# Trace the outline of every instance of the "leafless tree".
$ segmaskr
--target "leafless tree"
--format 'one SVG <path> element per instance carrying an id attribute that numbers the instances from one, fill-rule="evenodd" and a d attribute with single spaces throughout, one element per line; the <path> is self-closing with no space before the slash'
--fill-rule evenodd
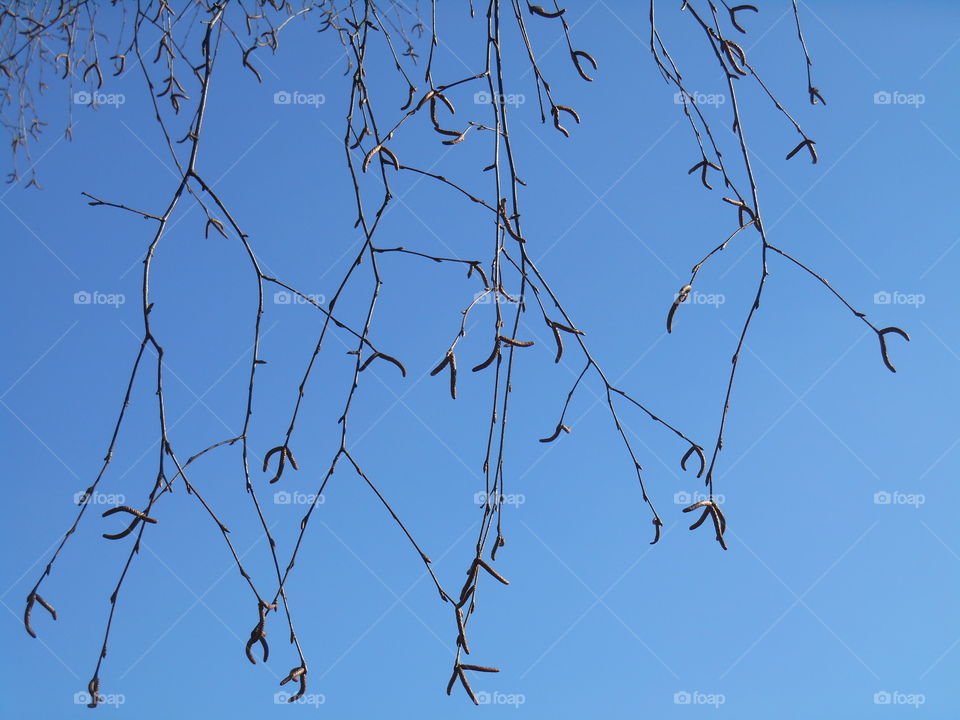
<path id="1" fill-rule="evenodd" d="M 717 231 L 718 244 L 697 261 L 669 309 L 665 322 L 670 332 L 704 265 L 734 242 L 756 237 L 756 293 L 737 337 L 715 438 L 702 446 L 629 391 L 613 383 L 567 307 L 548 282 L 523 232 L 520 192 L 522 182 L 511 133 L 505 68 L 526 63 L 533 75 L 541 121 L 566 137 L 581 120 L 547 78 L 527 26 L 545 22 L 563 37 L 573 73 L 587 83 L 601 70 L 593 56 L 574 42 L 567 8 L 534 6 L 525 0 L 489 0 L 483 9 L 464 4 L 463 14 L 481 14 L 476 42 L 485 49 L 485 65 L 465 74 L 434 62 L 440 35 L 436 0 L 419 8 L 397 0 L 193 0 L 176 7 L 166 0 L 109 3 L 90 0 L 12 0 L 0 15 L 0 114 L 12 140 L 11 182 L 41 188 L 30 150 L 45 126 L 35 102 L 52 77 L 59 87 L 100 89 L 107 74 L 138 68 L 165 148 L 180 176 L 171 193 L 146 210 L 87 194 L 90 205 L 137 214 L 154 225 L 143 261 L 141 300 L 143 332 L 100 471 L 87 489 L 75 519 L 26 597 L 24 624 L 32 636 L 31 613 L 38 604 L 56 620 L 56 610 L 39 592 L 107 472 L 138 375 L 155 372 L 159 442 L 156 476 L 142 505 L 113 507 L 102 515 L 128 518 L 126 528 L 102 536 L 115 542 L 134 536 L 111 597 L 103 640 L 88 688 L 93 708 L 99 703 L 100 674 L 125 578 L 162 500 L 178 483 L 199 502 L 218 528 L 250 594 L 252 626 L 244 652 L 252 664 L 269 657 L 265 626 L 281 608 L 297 662 L 282 682 L 300 686 L 291 702 L 304 694 L 310 669 L 298 637 L 286 587 L 317 505 L 316 498 L 303 515 L 296 543 L 284 554 L 275 542 L 259 492 L 299 466 L 293 451 L 297 421 L 320 357 L 335 332 L 352 344 L 353 369 L 339 421 L 339 443 L 314 497 L 320 497 L 335 472 L 352 472 L 364 482 L 393 519 L 427 570 L 456 627 L 456 653 L 446 693 L 458 683 L 475 704 L 470 674 L 498 672 L 496 667 L 466 662 L 469 628 L 481 579 L 509 583 L 494 567 L 498 550 L 506 545 L 502 511 L 507 482 L 504 461 L 515 362 L 534 342 L 520 336 L 521 318 L 531 312 L 554 339 L 556 363 L 568 350 L 578 354 L 583 366 L 540 443 L 553 443 L 572 430 L 566 418 L 572 400 L 588 374 L 600 378 L 607 407 L 649 512 L 656 544 L 663 524 L 642 474 L 640 457 L 621 424 L 621 412 L 639 411 L 680 442 L 681 465 L 704 479 L 709 497 L 682 510 L 700 513 L 691 530 L 710 520 L 718 543 L 725 549 L 726 518 L 715 500 L 714 484 L 742 352 L 768 281 L 768 263 L 781 260 L 813 279 L 876 334 L 883 363 L 894 372 L 887 345 L 890 334 L 910 340 L 901 328 L 876 326 L 813 268 L 772 242 L 766 232 L 738 88 L 754 82 L 798 136 L 784 158 L 819 160 L 815 143 L 770 88 L 736 39 L 749 32 L 756 6 L 686 0 L 678 11 L 702 36 L 705 63 L 718 67 L 731 103 L 732 134 L 720 136 L 701 111 L 657 23 L 657 0 L 649 0 L 649 50 L 657 69 L 681 99 L 681 109 L 692 134 L 693 163 L 689 170 L 709 192 L 719 183 L 721 201 L 731 207 L 730 225 Z M 350 422 L 364 372 L 373 363 L 391 364 L 405 377 L 404 363 L 371 332 L 385 271 L 380 261 L 387 253 L 462 269 L 478 289 L 474 301 L 463 309 L 431 375 L 442 376 L 455 400 L 469 318 L 482 305 L 491 309 L 484 325 L 490 347 L 487 357 L 466 360 L 472 373 L 487 373 L 490 396 L 484 454 L 485 500 L 474 552 L 466 560 L 466 579 L 458 591 L 448 591 L 431 566 L 431 560 L 368 473 L 352 442 Z M 199 157 L 212 78 L 222 73 L 243 72 L 260 81 L 255 55 L 278 52 L 286 29 L 304 23 L 339 42 L 351 80 L 343 136 L 343 157 L 355 194 L 356 225 L 365 240 L 327 303 L 321 303 L 284 280 L 265 272 L 243 227 L 243 214 L 213 190 Z M 204 212 L 205 229 L 238 244 L 248 259 L 257 299 L 242 431 L 185 457 L 168 438 L 163 341 L 151 326 L 153 260 L 177 206 L 189 194 Z M 262 358 L 264 295 L 269 285 L 297 295 L 323 315 L 323 323 L 291 402 L 289 424 L 259 456 L 249 429 Z M 381 220 L 393 200 L 392 179 L 403 172 L 430 178 L 452 196 L 484 208 L 491 243 L 474 258 L 443 257 L 389 243 Z M 255 579 L 245 568 L 224 523 L 190 477 L 193 464 L 210 452 L 236 447 L 255 519 L 269 540 L 274 575 Z M 444 146 L 488 142 L 490 161 L 479 178 L 451 178 L 424 168 L 416 158 L 398 157 L 394 140 L 415 123 L 427 123 Z M 489 100 L 480 118 L 457 115 L 450 91 L 463 85 L 484 90 Z M 801 28 L 796 0 L 797 59 L 805 62 L 808 84 L 800 96 L 813 105 L 825 105 Z M 370 78 L 390 78 L 404 88 L 408 101 L 398 110 L 375 98 L 367 83 Z M 340 315 L 336 306 L 347 287 L 367 286 L 366 312 L 358 319 Z M 507 57 L 500 39 L 506 32 L 519 34 L 525 57 Z M 100 30 L 107 14 L 120 35 L 109 39 Z M 389 54 L 388 66 L 373 61 L 375 46 Z"/>

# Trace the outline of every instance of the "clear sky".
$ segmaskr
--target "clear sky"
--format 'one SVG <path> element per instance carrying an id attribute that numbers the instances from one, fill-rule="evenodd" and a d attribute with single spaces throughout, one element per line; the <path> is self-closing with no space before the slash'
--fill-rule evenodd
<path id="1" fill-rule="evenodd" d="M 685 446 L 639 413 L 622 406 L 621 415 L 666 528 L 662 542 L 651 547 L 651 522 L 594 375 L 577 391 L 569 417 L 572 434 L 542 445 L 583 362 L 571 348 L 556 366 L 549 331 L 530 313 L 521 329 L 535 348 L 519 352 L 508 437 L 506 541 L 496 564 L 511 586 L 483 583 L 471 631 L 471 661 L 503 669 L 474 680 L 485 706 L 475 709 L 461 691 L 444 696 L 457 628 L 416 556 L 371 491 L 346 468 L 334 476 L 314 517 L 288 591 L 311 674 L 303 708 L 274 701 L 279 681 L 297 662 L 279 615 L 269 618 L 270 661 L 251 666 L 242 653 L 256 610 L 214 523 L 182 488 L 159 503 L 123 590 L 101 685 L 108 717 L 473 717 L 844 718 L 960 716 L 960 532 L 955 513 L 960 462 L 957 178 L 960 173 L 960 5 L 950 0 L 800 2 L 816 82 L 829 105 L 809 106 L 803 57 L 788 0 L 767 0 L 758 14 L 742 13 L 747 56 L 817 144 L 820 164 L 783 157 L 797 143 L 792 129 L 744 78 L 742 104 L 770 240 L 818 270 L 879 326 L 900 325 L 912 340 L 890 339 L 895 375 L 883 366 L 876 337 L 812 278 L 774 256 L 767 291 L 744 352 L 716 480 L 730 524 L 727 553 L 680 511 L 703 485 L 678 465 Z M 124 523 L 99 513 L 120 501 L 141 508 L 155 476 L 158 448 L 152 360 L 139 381 L 101 494 L 41 590 L 60 617 L 34 609 L 35 641 L 22 627 L 23 602 L 102 462 L 141 334 L 140 273 L 154 223 L 116 209 L 88 207 L 80 191 L 157 214 L 177 184 L 136 69 L 103 87 L 124 102 L 74 110 L 74 142 L 59 139 L 70 97 L 56 81 L 41 105 L 49 125 L 34 153 L 44 190 L 0 189 L 5 347 L 0 365 L 0 417 L 7 492 L 0 577 L 5 660 L 0 705 L 8 718 L 71 718 L 96 662 L 110 595 L 132 540 L 103 540 Z M 671 336 L 665 333 L 666 311 L 693 264 L 728 233 L 732 210 L 685 172 L 699 158 L 688 126 L 648 54 L 646 2 L 603 0 L 567 4 L 574 41 L 600 63 L 591 84 L 575 75 L 557 24 L 530 17 L 531 36 L 556 96 L 581 114 L 568 139 L 539 122 L 533 82 L 510 22 L 504 47 L 517 103 L 512 114 L 528 246 L 611 378 L 708 448 L 715 434 L 736 335 L 752 299 L 759 261 L 755 234 L 737 240 L 700 273 L 698 302 L 681 307 Z M 265 268 L 319 299 L 329 298 L 360 244 L 341 147 L 348 86 L 334 37 L 315 33 L 315 24 L 293 24 L 275 57 L 258 52 L 262 85 L 227 51 L 215 78 L 200 169 L 233 210 Z M 356 455 L 430 556 L 441 581 L 455 592 L 473 552 L 491 374 L 462 372 L 459 398 L 451 401 L 444 376 L 430 377 L 479 285 L 459 268 L 392 254 L 381 261 L 385 284 L 372 335 L 405 361 L 407 378 L 383 362 L 364 372 L 350 426 Z M 257 288 L 237 239 L 205 238 L 202 214 L 187 197 L 158 251 L 153 278 L 155 329 L 166 351 L 167 424 L 180 458 L 241 431 Z M 273 487 L 259 470 L 253 475 L 283 558 L 295 539 L 305 494 L 314 493 L 338 443 L 337 416 L 349 384 L 348 337 L 335 336 L 325 352 L 292 441 L 300 466 Z M 322 317 L 315 309 L 275 297 L 269 289 L 252 436 L 253 465 L 282 438 Z M 467 259 L 486 258 L 490 224 L 475 206 L 431 182 L 399 174 L 378 242 Z M 270 554 L 244 487 L 239 449 L 233 446 L 197 462 L 191 477 L 230 527 L 237 551 L 265 589 L 270 587 Z M 730 99 L 691 20 L 671 2 L 659 5 L 665 38 L 730 153 Z M 423 120 L 394 146 L 402 162 L 419 162 L 490 198 L 489 133 L 444 147 Z M 446 82 L 483 69 L 485 23 L 443 2 L 437 81 Z M 399 117 L 406 94 L 380 56 L 370 74 L 383 118 Z M 488 354 L 490 306 L 484 306 L 462 347 L 466 368 Z M 342 311 L 358 326 L 370 271 L 366 268 Z M 452 94 L 460 118 L 480 117 L 470 85 Z M 314 101 L 274 103 L 278 91 Z"/>

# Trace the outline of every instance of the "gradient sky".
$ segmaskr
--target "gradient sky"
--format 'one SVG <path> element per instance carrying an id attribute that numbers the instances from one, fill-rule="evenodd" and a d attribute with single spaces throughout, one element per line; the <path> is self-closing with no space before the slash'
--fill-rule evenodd
<path id="1" fill-rule="evenodd" d="M 251 667 L 242 652 L 256 609 L 214 524 L 182 489 L 160 503 L 123 590 L 101 687 L 107 717 L 473 717 L 844 718 L 960 716 L 960 527 L 953 512 L 960 466 L 957 177 L 960 173 L 960 5 L 949 0 L 800 2 L 816 81 L 829 105 L 811 107 L 789 0 L 769 0 L 747 18 L 743 48 L 818 146 L 821 163 L 783 157 L 797 143 L 792 130 L 745 78 L 741 100 L 770 240 L 818 270 L 875 323 L 906 328 L 913 341 L 890 340 L 896 375 L 884 368 L 875 336 L 811 278 L 777 257 L 744 353 L 716 480 L 730 524 L 727 553 L 680 511 L 701 482 L 678 468 L 684 445 L 636 411 L 620 410 L 666 528 L 661 544 L 650 546 L 651 523 L 594 376 L 580 389 L 569 414 L 572 434 L 542 446 L 583 360 L 572 350 L 555 366 L 549 333 L 531 312 L 521 329 L 537 346 L 519 353 L 508 438 L 506 540 L 496 564 L 512 585 L 483 584 L 471 629 L 472 661 L 503 669 L 474 681 L 486 704 L 475 709 L 460 691 L 444 696 L 456 630 L 417 558 L 369 488 L 344 468 L 329 484 L 287 589 L 312 672 L 303 708 L 275 702 L 279 681 L 297 661 L 278 615 L 268 625 L 271 661 Z M 35 608 L 35 641 L 22 628 L 23 600 L 76 511 L 74 497 L 97 475 L 141 334 L 140 272 L 153 223 L 119 210 L 89 207 L 80 192 L 158 213 L 177 184 L 136 70 L 104 86 L 125 101 L 94 110 L 74 105 L 74 142 L 60 139 L 70 90 L 55 82 L 41 106 L 49 125 L 34 153 L 44 190 L 0 189 L 5 345 L 0 371 L 0 413 L 7 493 L 0 576 L 5 660 L 0 706 L 10 718 L 59 718 L 89 711 L 73 702 L 94 668 L 111 591 L 131 542 L 101 539 L 122 524 L 99 513 L 118 501 L 141 507 L 156 473 L 156 408 L 152 362 L 140 379 L 102 492 L 41 591 L 59 610 L 57 623 Z M 574 41 L 600 63 L 592 84 L 575 76 L 557 24 L 531 18 L 532 37 L 557 97 L 581 113 L 569 140 L 538 120 L 533 82 L 511 25 L 505 51 L 517 102 L 513 117 L 528 246 L 611 378 L 707 447 L 715 434 L 736 336 L 752 297 L 760 260 L 754 236 L 735 242 L 700 273 L 698 303 L 683 306 L 668 337 L 665 314 L 693 264 L 729 232 L 732 211 L 685 172 L 699 158 L 688 126 L 648 55 L 646 3 L 601 0 L 567 4 Z M 315 22 L 292 25 L 276 57 L 261 56 L 262 85 L 226 50 L 213 87 L 200 168 L 234 212 L 266 268 L 307 293 L 329 298 L 359 245 L 341 144 L 348 87 L 334 37 L 315 34 Z M 490 375 L 462 373 L 459 399 L 450 400 L 444 377 L 429 378 L 479 285 L 451 266 L 390 254 L 373 336 L 406 362 L 406 379 L 384 362 L 365 372 L 351 423 L 356 455 L 430 556 L 444 585 L 459 588 L 478 524 Z M 154 327 L 166 352 L 166 390 L 171 438 L 181 458 L 241 431 L 256 290 L 238 241 L 204 234 L 202 214 L 188 197 L 159 249 L 153 275 Z M 325 352 L 292 444 L 301 466 L 274 486 L 253 475 L 284 558 L 303 511 L 332 457 L 352 360 L 342 335 Z M 281 440 L 322 316 L 303 304 L 285 304 L 269 290 L 252 438 L 253 464 Z M 401 176 L 378 242 L 468 259 L 486 257 L 490 224 L 470 203 L 413 176 Z M 190 478 L 223 516 L 245 565 L 270 588 L 271 558 L 244 487 L 239 451 L 228 447 L 198 462 Z M 729 99 L 693 24 L 672 2 L 659 5 L 664 37 L 732 157 Z M 488 135 L 473 134 L 453 149 L 419 127 L 396 141 L 396 153 L 492 197 Z M 484 26 L 455 3 L 442 4 L 439 83 L 483 70 Z M 398 117 L 406 94 L 383 61 L 369 72 L 384 118 Z M 462 346 L 465 365 L 488 354 L 489 305 Z M 357 324 L 369 279 L 366 270 L 342 311 Z M 452 94 L 460 118 L 477 117 L 475 86 Z M 278 91 L 314 95 L 314 104 L 275 104 Z"/>

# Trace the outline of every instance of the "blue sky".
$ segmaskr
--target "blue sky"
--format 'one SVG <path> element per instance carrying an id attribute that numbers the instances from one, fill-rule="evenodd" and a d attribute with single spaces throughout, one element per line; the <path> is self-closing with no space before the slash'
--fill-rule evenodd
<path id="1" fill-rule="evenodd" d="M 110 717 L 477 717 L 769 717 L 957 717 L 960 657 L 960 530 L 956 521 L 960 347 L 955 280 L 960 260 L 956 180 L 960 167 L 960 7 L 951 2 L 802 2 L 814 76 L 829 105 L 811 107 L 789 2 L 776 0 L 745 20 L 748 57 L 818 145 L 820 164 L 782 158 L 796 143 L 792 130 L 745 78 L 741 100 L 770 240 L 815 268 L 875 323 L 904 327 L 912 342 L 890 341 L 896 375 L 883 368 L 875 336 L 811 278 L 777 257 L 740 366 L 716 482 L 730 523 L 726 553 L 705 528 L 689 533 L 682 508 L 703 486 L 678 466 L 685 446 L 642 415 L 623 407 L 621 415 L 666 528 L 662 542 L 652 547 L 650 519 L 594 376 L 580 388 L 570 410 L 572 434 L 542 446 L 583 361 L 570 349 L 555 366 L 549 332 L 529 313 L 521 330 L 536 346 L 519 353 L 508 435 L 506 541 L 496 563 L 511 585 L 483 584 L 471 632 L 472 661 L 502 668 L 474 682 L 486 703 L 475 709 L 460 691 L 444 696 L 457 629 L 419 561 L 371 491 L 346 469 L 334 476 L 313 519 L 288 592 L 310 667 L 309 702 L 298 708 L 275 702 L 278 682 L 297 661 L 278 615 L 270 618 L 271 661 L 251 666 L 242 654 L 256 609 L 215 526 L 183 488 L 161 502 L 123 589 L 101 687 Z M 1 417 L 8 492 L 0 593 L 7 660 L 0 703 L 11 718 L 70 717 L 95 665 L 111 591 L 130 545 L 101 538 L 121 524 L 99 514 L 117 501 L 141 507 L 156 473 L 156 409 L 152 360 L 140 380 L 100 495 L 41 591 L 60 613 L 56 622 L 35 608 L 36 641 L 22 631 L 22 601 L 76 512 L 75 497 L 97 474 L 140 338 L 140 266 L 153 223 L 111 208 L 90 208 L 79 192 L 159 213 L 177 184 L 136 71 L 105 86 L 124 103 L 74 109 L 74 143 L 60 140 L 69 90 L 55 83 L 41 105 L 50 126 L 34 153 L 44 191 L 2 188 L 0 230 L 6 239 Z M 513 121 L 528 246 L 610 377 L 703 445 L 713 442 L 737 332 L 752 298 L 759 260 L 753 236 L 732 244 L 698 276 L 699 301 L 680 308 L 672 335 L 665 334 L 665 313 L 692 265 L 729 232 L 732 211 L 685 172 L 698 159 L 694 139 L 647 52 L 646 3 L 604 1 L 567 6 L 574 40 L 600 63 L 592 84 L 575 76 L 556 24 L 531 19 L 531 34 L 555 93 L 583 119 L 567 139 L 538 120 L 532 80 L 511 25 L 505 51 L 517 100 Z M 262 85 L 231 56 L 214 83 L 199 169 L 233 210 L 265 268 L 309 294 L 329 299 L 360 245 L 341 148 L 347 87 L 335 40 L 305 24 L 291 27 L 277 56 L 261 59 Z M 444 376 L 429 377 L 479 286 L 458 268 L 392 254 L 381 259 L 385 283 L 372 336 L 403 359 L 409 374 L 376 362 L 363 376 L 350 426 L 356 455 L 429 555 L 444 585 L 458 587 L 475 541 L 491 375 L 462 373 L 459 398 L 451 401 Z M 154 327 L 166 351 L 166 400 L 172 442 L 182 458 L 241 431 L 256 287 L 237 239 L 204 238 L 202 214 L 188 197 L 161 244 L 153 270 Z M 295 538 L 305 495 L 315 492 L 339 440 L 336 420 L 350 382 L 349 338 L 340 335 L 325 350 L 292 442 L 301 468 L 271 487 L 259 471 L 253 475 L 284 558 Z M 269 290 L 252 436 L 253 464 L 281 440 L 322 319 L 317 311 Z M 378 242 L 468 259 L 486 257 L 488 219 L 445 189 L 401 174 Z M 199 460 L 190 478 L 221 514 L 247 567 L 270 588 L 271 557 L 246 493 L 236 446 Z M 732 156 L 729 97 L 690 21 L 671 3 L 658 6 L 665 38 Z M 393 149 L 490 197 L 489 135 L 474 134 L 452 149 L 416 126 Z M 439 82 L 482 70 L 484 23 L 444 4 Z M 383 61 L 370 74 L 384 117 L 399 117 L 405 94 Z M 464 367 L 486 357 L 491 306 L 482 307 L 462 347 Z M 369 275 L 365 269 L 341 310 L 359 326 Z M 460 118 L 478 117 L 471 85 L 453 95 Z M 277 92 L 300 93 L 316 102 L 275 104 Z"/>

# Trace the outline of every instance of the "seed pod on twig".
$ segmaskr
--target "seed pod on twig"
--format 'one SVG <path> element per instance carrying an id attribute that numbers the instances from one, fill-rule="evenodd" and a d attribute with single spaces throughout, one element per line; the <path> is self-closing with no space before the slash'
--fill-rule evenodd
<path id="1" fill-rule="evenodd" d="M 362 165 L 362 171 L 366 172 L 374 156 L 378 153 L 386 157 L 393 166 L 398 170 L 401 169 L 396 155 L 381 143 L 376 146 L 366 155 Z"/>
<path id="2" fill-rule="evenodd" d="M 657 516 L 655 516 L 652 521 L 655 527 L 655 535 L 654 539 L 649 543 L 652 545 L 658 543 L 661 538 L 661 530 L 663 523 L 661 519 Z"/>
<path id="3" fill-rule="evenodd" d="M 722 200 L 738 208 L 740 226 L 744 228 L 747 224 L 754 223 L 759 229 L 759 224 L 756 223 L 756 216 L 753 210 L 744 202 L 740 200 L 726 197 L 725 196 Z M 749 217 L 750 223 L 744 223 L 744 217 L 745 215 Z"/>
<path id="4" fill-rule="evenodd" d="M 70 73 L 71 64 L 69 55 L 66 53 L 61 53 L 55 56 L 55 63 L 62 59 L 64 62 L 64 66 L 63 73 L 60 79 L 66 79 Z"/>
<path id="5" fill-rule="evenodd" d="M 457 136 L 449 140 L 442 141 L 442 144 L 450 146 L 458 144 L 464 140 L 468 131 L 471 129 L 469 125 L 463 132 L 458 134 L 454 133 Z"/>
<path id="6" fill-rule="evenodd" d="M 747 66 L 744 50 L 736 43 L 729 40 L 724 40 L 723 45 L 724 51 L 729 61 L 735 72 L 742 76 L 746 76 L 749 72 L 743 67 Z"/>
<path id="7" fill-rule="evenodd" d="M 83 74 L 82 78 L 84 82 L 87 82 L 87 75 L 92 72 L 95 74 L 98 89 L 102 88 L 103 82 L 103 75 L 97 62 L 93 62 L 87 66 Z"/>
<path id="8" fill-rule="evenodd" d="M 571 52 L 571 58 L 579 75 L 585 80 L 592 82 L 593 78 L 586 74 L 582 67 L 580 60 L 582 58 L 588 61 L 592 66 L 594 70 L 598 70 L 598 65 L 595 59 L 587 52 L 577 50 Z"/>
<path id="9" fill-rule="evenodd" d="M 489 288 L 489 282 L 487 277 L 482 267 L 479 262 L 471 262 L 468 270 L 467 277 L 470 278 L 473 272 L 477 272 L 480 276 L 483 282 L 485 288 Z"/>
<path id="10" fill-rule="evenodd" d="M 505 585 L 510 585 L 509 581 L 501 575 L 488 564 L 483 560 L 477 557 L 476 561 L 477 565 L 485 570 L 498 581 Z"/>
<path id="11" fill-rule="evenodd" d="M 700 478 L 705 470 L 705 457 L 703 453 L 702 448 L 696 445 L 691 445 L 691 446 L 681 459 L 681 468 L 686 471 L 686 463 L 693 454 L 696 454 L 700 462 L 700 467 L 697 473 L 697 477 Z"/>
<path id="12" fill-rule="evenodd" d="M 92 709 L 96 708 L 102 698 L 99 694 L 99 677 L 93 677 L 88 684 L 88 694 L 90 701 L 87 705 L 88 708 Z"/>
<path id="13" fill-rule="evenodd" d="M 567 137 L 569 137 L 569 133 L 567 129 L 559 123 L 560 112 L 566 112 L 574 119 L 577 124 L 580 124 L 580 118 L 577 112 L 568 106 L 558 105 L 554 105 L 551 109 L 555 128 Z"/>
<path id="14" fill-rule="evenodd" d="M 458 635 L 457 642 L 463 649 L 465 653 L 470 654 L 469 647 L 466 638 L 466 631 L 463 613 L 461 607 L 455 607 L 456 617 L 458 628 Z"/>
<path id="15" fill-rule="evenodd" d="M 516 347 L 530 347 L 534 345 L 534 341 L 520 341 L 513 338 L 507 337 L 500 334 L 497 339 L 500 342 Z"/>
<path id="16" fill-rule="evenodd" d="M 456 669 L 456 673 L 460 680 L 463 687 L 475 705 L 479 705 L 479 701 L 473 691 L 469 683 L 465 673 L 460 665 L 457 665 Z"/>
<path id="17" fill-rule="evenodd" d="M 585 333 L 574 327 L 563 324 L 555 321 L 549 320 L 548 323 L 552 326 L 557 328 L 562 331 L 577 335 L 585 335 Z"/>
<path id="18" fill-rule="evenodd" d="M 692 286 L 688 284 L 681 288 L 676 297 L 668 313 L 666 326 L 668 334 L 672 332 L 673 319 L 677 310 L 682 303 L 686 301 L 692 288 Z"/>
<path id="19" fill-rule="evenodd" d="M 717 542 L 721 545 L 722 549 L 727 550 L 728 548 L 725 542 L 724 534 L 726 525 L 725 520 L 721 520 L 721 517 L 719 509 L 716 505 L 712 505 L 710 514 L 714 524 Z"/>
<path id="20" fill-rule="evenodd" d="M 133 515 L 134 519 L 127 528 L 119 533 L 113 534 L 103 534 L 103 538 L 114 540 L 124 538 L 132 532 L 141 521 L 153 524 L 157 523 L 156 519 L 149 517 L 144 513 L 128 506 L 118 506 L 105 511 L 101 517 L 107 517 L 119 512 L 124 512 Z"/>
<path id="21" fill-rule="evenodd" d="M 365 125 L 356 136 L 355 142 L 348 147 L 352 150 L 359 147 L 366 135 L 371 134 L 368 128 Z"/>
<path id="22" fill-rule="evenodd" d="M 375 359 L 380 358 L 393 364 L 399 368 L 404 378 L 406 375 L 406 370 L 402 363 L 397 359 L 384 353 L 377 351 L 367 358 L 367 360 L 363 363 L 359 369 L 360 372 L 364 371 Z"/>
<path id="23" fill-rule="evenodd" d="M 561 17 L 566 12 L 564 8 L 554 12 L 547 11 L 541 6 L 537 5 L 533 5 L 528 2 L 527 6 L 530 13 L 544 18 L 553 19 Z"/>
<path id="24" fill-rule="evenodd" d="M 441 92 L 437 92 L 436 97 L 440 99 L 444 104 L 448 110 L 452 114 L 456 114 L 456 109 L 452 102 Z"/>
<path id="25" fill-rule="evenodd" d="M 539 442 L 544 443 L 548 443 L 552 442 L 558 438 L 561 432 L 568 433 L 568 435 L 571 431 L 569 427 L 561 423 L 556 426 L 555 432 L 551 436 L 539 439 Z"/>
<path id="26" fill-rule="evenodd" d="M 296 701 L 305 694 L 306 688 L 306 668 L 303 666 L 299 666 L 292 669 L 288 675 L 284 679 L 279 682 L 281 686 L 294 680 L 299 680 L 299 690 L 287 699 L 288 704 Z"/>
<path id="27" fill-rule="evenodd" d="M 511 220 L 507 214 L 506 202 L 506 198 L 502 198 L 500 204 L 499 211 L 504 223 L 505 229 L 510 236 L 510 237 L 519 242 L 524 243 L 525 239 L 513 228 Z"/>
<path id="28" fill-rule="evenodd" d="M 818 163 L 818 158 L 815 147 L 815 141 L 806 137 L 805 139 L 786 155 L 786 160 L 788 160 L 795 156 L 797 153 L 805 147 L 807 147 L 811 156 L 812 162 L 814 164 Z"/>
<path id="29" fill-rule="evenodd" d="M 410 84 L 408 88 L 408 97 L 406 103 L 399 109 L 402 111 L 406 111 L 411 105 L 413 101 L 414 95 L 416 91 L 416 87 Z"/>
<path id="30" fill-rule="evenodd" d="M 434 131 L 438 133 L 446 136 L 455 137 L 459 137 L 462 135 L 458 131 L 452 130 L 447 130 L 437 125 L 434 126 Z"/>
<path id="31" fill-rule="evenodd" d="M 215 228 L 224 238 L 228 238 L 228 237 L 225 231 L 223 222 L 216 218 L 210 217 L 207 222 L 205 227 L 204 234 L 206 240 L 209 236 L 209 231 L 211 226 Z"/>
<path id="32" fill-rule="evenodd" d="M 250 64 L 249 59 L 250 54 L 256 49 L 257 49 L 258 45 L 254 44 L 243 53 L 242 60 L 242 64 L 253 72 L 256 77 L 258 81 L 262 83 L 262 78 L 260 74 L 252 64 Z"/>
<path id="33" fill-rule="evenodd" d="M 716 538 L 722 549 L 727 550 L 724 535 L 726 528 L 726 522 L 725 517 L 717 505 L 713 500 L 704 500 L 693 504 L 683 509 L 684 513 L 691 512 L 698 509 L 703 508 L 704 510 L 700 517 L 690 527 L 691 531 L 699 528 L 709 516 L 713 521 L 716 533 Z"/>
<path id="34" fill-rule="evenodd" d="M 883 361 L 887 368 L 892 372 L 896 372 L 896 369 L 889 358 L 886 344 L 885 335 L 891 333 L 898 335 L 909 342 L 910 338 L 908 334 L 900 328 L 891 326 L 880 330 L 877 332 L 880 344 L 881 353 Z"/>
<path id="35" fill-rule="evenodd" d="M 472 372 L 477 372 L 482 370 L 489 366 L 500 354 L 500 343 L 495 341 L 493 349 L 490 354 L 489 357 L 479 364 L 472 368 Z"/>
<path id="36" fill-rule="evenodd" d="M 719 505 L 715 503 L 713 507 L 716 515 L 719 521 L 721 533 L 725 533 L 726 529 L 726 520 L 722 510 Z"/>
<path id="37" fill-rule="evenodd" d="M 425 94 L 417 104 L 413 112 L 419 111 L 425 103 L 432 101 L 436 94 L 435 90 L 431 89 Z"/>
<path id="38" fill-rule="evenodd" d="M 706 519 L 711 513 L 711 507 L 705 507 L 701 515 L 689 528 L 690 530 L 694 530 L 701 526 Z"/>
<path id="39" fill-rule="evenodd" d="M 267 662 L 269 655 L 269 647 L 266 640 L 266 634 L 264 631 L 267 610 L 271 608 L 261 601 L 258 609 L 259 615 L 259 619 L 257 624 L 251 632 L 245 647 L 245 655 L 252 664 L 256 664 L 256 660 L 252 652 L 252 648 L 255 643 L 259 642 L 261 646 L 263 655 L 263 662 Z"/>
<path id="40" fill-rule="evenodd" d="M 57 614 L 55 609 L 38 594 L 32 591 L 27 598 L 24 616 L 24 621 L 25 629 L 31 637 L 36 638 L 38 637 L 32 628 L 31 619 L 33 605 L 36 602 L 49 612 L 53 620 L 57 620 Z"/>
<path id="41" fill-rule="evenodd" d="M 280 454 L 277 471 L 276 475 L 270 480 L 270 484 L 276 483 L 280 479 L 285 468 L 285 463 L 287 459 L 295 470 L 299 469 L 298 465 L 290 448 L 285 445 L 281 445 L 271 449 L 264 457 L 263 466 L 263 472 L 266 472 L 270 460 L 273 455 L 279 452 Z"/>
<path id="42" fill-rule="evenodd" d="M 505 540 L 499 533 L 491 549 L 490 555 L 492 560 L 496 561 L 496 556 L 498 549 L 505 546 Z"/>
<path id="43" fill-rule="evenodd" d="M 446 354 L 442 362 L 431 371 L 430 375 L 435 376 L 446 367 L 450 366 L 450 391 L 452 399 L 456 399 L 456 378 L 457 374 L 456 361 L 454 352 L 450 349 Z"/>
<path id="44" fill-rule="evenodd" d="M 721 172 L 721 168 L 705 158 L 696 164 L 688 170 L 688 175 L 699 169 L 701 170 L 701 181 L 705 188 L 709 190 L 714 188 L 708 183 L 708 169 L 712 168 Z"/>
<path id="45" fill-rule="evenodd" d="M 756 13 L 760 12 L 758 8 L 752 5 L 746 4 L 733 7 L 728 7 L 728 10 L 731 24 L 741 33 L 746 33 L 747 31 L 740 25 L 736 16 L 736 13 L 744 10 L 748 10 Z"/>

